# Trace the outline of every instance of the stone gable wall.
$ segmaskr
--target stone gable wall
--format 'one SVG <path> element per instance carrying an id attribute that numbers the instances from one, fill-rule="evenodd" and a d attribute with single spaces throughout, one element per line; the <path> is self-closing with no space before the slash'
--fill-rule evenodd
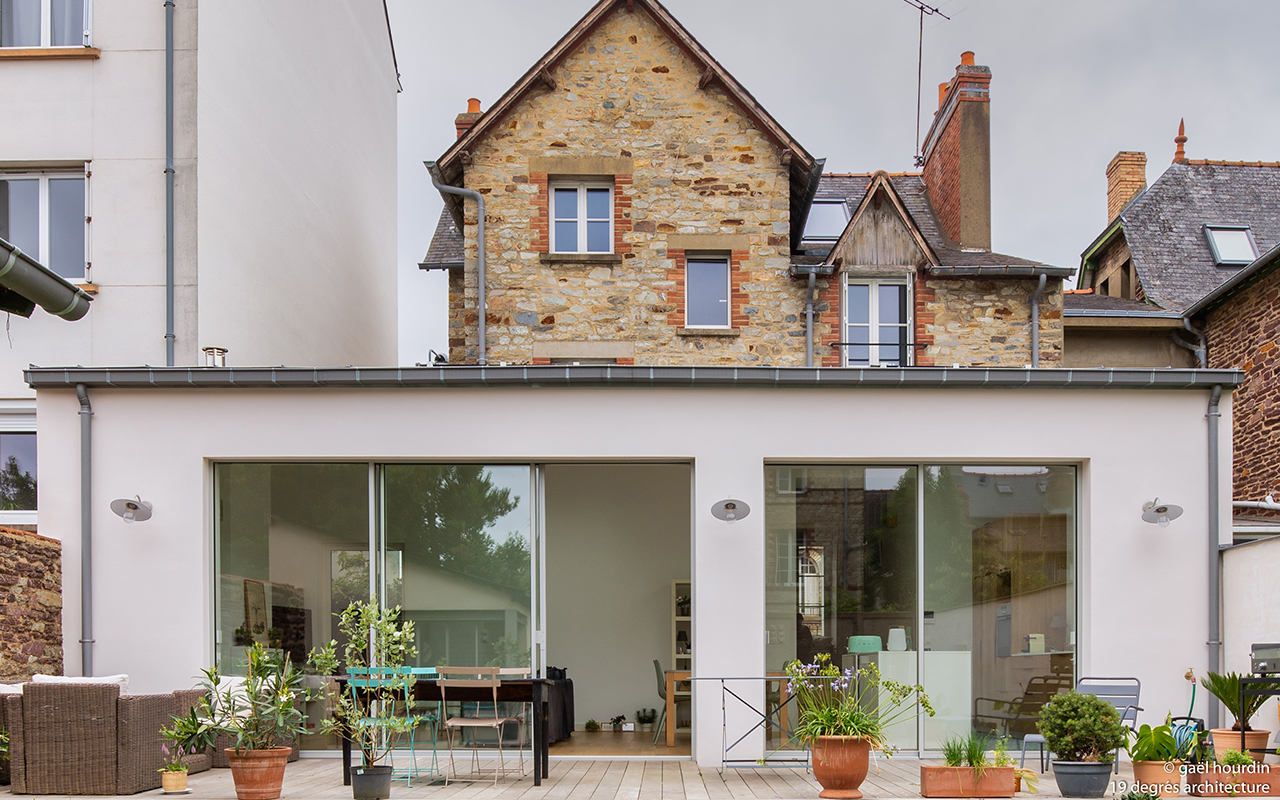
<path id="1" fill-rule="evenodd" d="M 24 531 L 0 527 L 0 680 L 25 679 L 36 673 L 60 675 L 63 670 L 61 611 L 61 547 L 58 541 Z"/>
<path id="2" fill-rule="evenodd" d="M 713 83 L 699 90 L 700 68 L 641 10 L 614 12 L 552 74 L 557 87 L 536 89 L 476 147 L 465 173 L 465 185 L 486 195 L 488 255 L 488 362 L 532 363 L 535 342 L 633 342 L 636 364 L 804 364 L 804 281 L 789 277 L 789 175 L 778 147 Z M 590 176 L 615 181 L 615 259 L 556 259 L 549 255 L 546 185 L 558 175 L 532 168 L 566 159 L 630 164 L 630 174 Z M 679 254 L 697 251 L 720 253 L 734 259 L 733 335 L 700 335 L 685 328 L 683 283 L 672 276 Z M 474 207 L 469 203 L 465 231 L 468 265 L 464 279 L 450 284 L 450 361 L 473 363 L 477 358 Z M 461 287 L 461 301 L 452 296 Z"/>
<path id="3" fill-rule="evenodd" d="M 1221 304 L 1210 313 L 1204 326 L 1208 342 L 1208 367 L 1215 369 L 1240 369 L 1246 372 L 1243 384 L 1235 390 L 1232 402 L 1233 426 L 1233 496 L 1240 500 L 1261 500 L 1268 494 L 1280 492 L 1280 346 L 1280 271 L 1273 271 L 1258 282 Z M 1250 508 L 1249 515 L 1280 516 L 1275 512 Z"/>
<path id="4" fill-rule="evenodd" d="M 1030 302 L 1038 283 L 1034 280 L 1008 280 L 925 279 L 923 291 L 917 290 L 917 343 L 927 343 L 926 347 L 917 350 L 917 364 L 949 367 L 955 365 L 975 367 L 1024 366 L 1031 362 Z M 1063 338 L 1062 316 L 1063 298 L 1060 281 L 1049 281 L 1040 299 L 1040 367 L 1055 367 L 1061 365 Z"/>

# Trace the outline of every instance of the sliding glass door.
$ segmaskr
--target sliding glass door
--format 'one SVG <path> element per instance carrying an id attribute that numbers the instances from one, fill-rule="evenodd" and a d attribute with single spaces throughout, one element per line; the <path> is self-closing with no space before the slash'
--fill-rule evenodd
<path id="1" fill-rule="evenodd" d="M 976 729 L 1017 739 L 1034 731 L 1039 708 L 1050 696 L 1071 687 L 1074 675 L 1076 631 L 1076 468 L 1052 465 L 941 465 L 895 466 L 790 464 L 766 466 L 765 572 L 766 672 L 779 672 L 793 659 L 809 662 L 824 652 L 839 666 L 856 669 L 875 663 L 884 675 L 906 683 L 922 683 L 937 715 L 893 727 L 888 735 L 899 748 L 937 750 L 946 737 Z"/>

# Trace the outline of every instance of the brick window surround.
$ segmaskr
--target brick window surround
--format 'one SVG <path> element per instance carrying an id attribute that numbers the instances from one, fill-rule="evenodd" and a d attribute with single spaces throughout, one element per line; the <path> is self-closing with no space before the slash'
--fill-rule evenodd
<path id="1" fill-rule="evenodd" d="M 824 282 L 820 278 L 814 304 L 820 309 L 825 307 L 825 311 L 815 309 L 815 363 L 823 367 L 843 367 L 843 348 L 836 344 L 842 340 L 844 327 L 842 297 L 845 284 L 844 275 L 838 273 Z M 917 272 L 913 281 L 911 296 L 911 326 L 914 345 L 909 356 L 911 366 L 935 366 L 934 357 L 927 352 L 927 348 L 934 344 L 934 336 L 927 331 L 934 321 L 934 315 L 927 305 L 935 301 L 934 290 L 927 284 L 923 273 Z M 821 322 L 827 323 L 824 330 L 818 330 Z"/>
<path id="2" fill-rule="evenodd" d="M 631 253 L 631 244 L 625 240 L 625 235 L 632 231 L 630 188 L 632 184 L 632 175 L 617 174 L 610 177 L 613 184 L 612 200 L 613 204 L 613 254 L 625 257 Z M 534 252 L 541 254 L 551 254 L 550 239 L 550 205 L 549 184 L 554 180 L 546 173 L 530 173 L 528 182 L 538 190 L 530 197 L 533 208 L 531 226 L 534 232 Z M 574 180 L 581 180 L 584 176 L 572 176 Z M 589 255 L 585 254 L 563 254 L 568 255 Z"/>
<path id="3" fill-rule="evenodd" d="M 728 256 L 730 277 L 730 328 L 736 330 L 749 325 L 749 319 L 745 312 L 750 297 L 743 287 L 748 277 L 743 265 L 750 255 L 745 249 L 725 252 L 694 251 L 694 257 L 703 256 L 722 258 Z M 674 264 L 668 271 L 668 278 L 673 284 L 667 295 L 667 304 L 673 308 L 666 316 L 669 326 L 685 329 L 687 251 L 682 249 L 668 249 L 667 254 Z"/>

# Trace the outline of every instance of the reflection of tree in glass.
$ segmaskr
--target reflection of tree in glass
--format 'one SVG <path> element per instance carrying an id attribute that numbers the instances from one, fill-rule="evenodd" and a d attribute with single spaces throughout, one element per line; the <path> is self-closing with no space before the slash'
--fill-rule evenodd
<path id="1" fill-rule="evenodd" d="M 520 499 L 507 489 L 496 487 L 482 465 L 403 465 L 386 468 L 388 537 L 397 543 L 403 541 L 407 562 L 431 565 L 470 576 L 502 587 L 518 597 L 527 597 L 530 590 L 529 545 L 526 536 L 516 531 L 499 543 L 488 533 L 495 523 L 517 507 Z"/>
<path id="2" fill-rule="evenodd" d="M 37 482 L 35 476 L 22 469 L 16 456 L 10 455 L 0 471 L 0 510 L 36 510 Z"/>
<path id="3" fill-rule="evenodd" d="M 369 563 L 367 553 L 353 550 L 337 552 L 337 571 L 332 580 L 332 604 L 335 614 L 345 609 L 353 602 L 369 600 Z M 387 589 L 388 605 L 393 606 L 398 604 L 402 580 L 399 575 L 387 574 Z"/>
<path id="4" fill-rule="evenodd" d="M 956 471 L 948 467 L 928 467 L 923 472 L 925 503 L 925 601 L 927 610 L 943 610 L 971 605 L 973 601 L 973 536 L 968 513 L 967 497 L 955 479 Z"/>
<path id="5" fill-rule="evenodd" d="M 866 554 L 864 564 L 861 611 L 907 611 L 915 608 L 915 585 L 914 576 L 916 568 L 915 529 L 916 481 L 914 468 L 904 471 L 894 489 L 890 492 L 883 506 L 883 513 L 873 518 L 870 514 L 866 520 Z"/>

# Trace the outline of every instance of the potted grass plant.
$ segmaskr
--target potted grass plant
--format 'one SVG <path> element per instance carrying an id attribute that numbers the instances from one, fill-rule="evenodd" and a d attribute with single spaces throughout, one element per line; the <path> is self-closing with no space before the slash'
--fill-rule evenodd
<path id="1" fill-rule="evenodd" d="M 1265 696 L 1249 695 L 1244 697 L 1241 706 L 1240 685 L 1241 675 L 1234 672 L 1223 674 L 1209 672 L 1201 681 L 1202 686 L 1217 698 L 1234 718 L 1233 727 L 1212 729 L 1209 734 L 1216 754 L 1229 749 L 1241 749 L 1241 731 L 1244 730 L 1244 745 L 1250 752 L 1255 762 L 1262 763 L 1264 753 L 1252 751 L 1266 749 L 1272 732 L 1251 728 L 1249 722 L 1265 701 Z M 1280 682 L 1255 687 L 1255 688 L 1280 690 Z"/>
<path id="2" fill-rule="evenodd" d="M 330 712 L 322 724 L 322 733 L 348 739 L 361 752 L 362 764 L 351 771 L 353 800 L 384 800 L 390 796 L 392 767 L 378 764 L 403 736 L 427 718 L 413 713 L 413 685 L 416 678 L 405 666 L 418 653 L 414 644 L 414 622 L 399 620 L 400 608 L 380 608 L 376 600 L 352 602 L 339 616 L 339 629 L 347 642 L 339 659 L 336 640 L 311 651 L 309 664 L 321 675 L 338 676 L 340 667 L 346 671 L 348 678 L 338 691 L 325 689 Z"/>
<path id="3" fill-rule="evenodd" d="M 809 746 L 814 777 L 823 788 L 819 796 L 825 798 L 862 798 L 859 788 L 867 773 L 872 748 L 891 756 L 895 749 L 884 731 L 893 724 L 915 718 L 922 711 L 932 717 L 934 712 L 922 687 L 885 679 L 874 664 L 858 670 L 841 670 L 831 663 L 829 654 L 822 653 L 809 665 L 794 660 L 787 667 L 788 693 L 795 698 L 799 716 L 794 737 Z"/>
<path id="4" fill-rule="evenodd" d="M 988 758 L 989 741 L 986 735 L 977 731 L 971 731 L 966 735 L 952 735 L 941 742 L 944 765 L 920 765 L 921 794 L 925 797 L 959 797 L 1002 798 L 1013 797 L 1016 791 L 1016 771 L 1006 751 L 1003 759 Z M 1008 764 L 998 763 L 1008 760 Z"/>
<path id="5" fill-rule="evenodd" d="M 1177 797 L 1181 792 L 1182 777 L 1180 771 L 1183 763 L 1189 759 L 1198 743 L 1195 739 L 1178 740 L 1174 735 L 1171 722 L 1168 716 L 1165 724 L 1154 727 L 1144 723 L 1135 731 L 1129 731 L 1126 749 L 1133 763 L 1135 791 L 1153 793 L 1161 797 Z"/>
<path id="6" fill-rule="evenodd" d="M 1044 704 L 1040 711 L 1038 729 L 1047 741 L 1047 748 L 1058 757 L 1053 762 L 1054 777 L 1062 795 L 1066 797 L 1103 797 L 1108 787 L 1116 750 L 1126 743 L 1126 730 L 1116 709 L 1104 699 L 1075 691 L 1057 695 Z"/>
<path id="7" fill-rule="evenodd" d="M 229 680 L 214 666 L 203 671 L 202 685 L 207 695 L 185 716 L 172 718 L 174 725 L 164 732 L 165 737 L 189 753 L 204 751 L 223 734 L 233 740 L 234 747 L 226 749 L 238 800 L 273 800 L 280 797 L 285 766 L 292 747 L 283 744 L 305 733 L 304 716 L 297 706 L 300 700 L 310 699 L 307 691 L 302 688 L 302 674 L 288 662 L 267 650 L 261 643 L 254 643 L 247 651 L 246 675 L 241 679 Z"/>

